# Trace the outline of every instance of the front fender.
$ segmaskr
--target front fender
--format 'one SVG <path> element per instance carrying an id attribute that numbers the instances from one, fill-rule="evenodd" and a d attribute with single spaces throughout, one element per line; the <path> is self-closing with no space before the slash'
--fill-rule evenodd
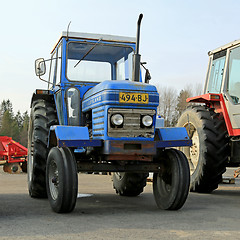
<path id="1" fill-rule="evenodd" d="M 156 139 L 158 139 L 156 142 L 156 144 L 157 148 L 170 147 L 175 147 L 190 146 L 192 145 L 192 141 L 189 138 L 186 128 L 182 127 L 169 127 L 164 128 L 160 128 L 156 129 Z"/>
<path id="2" fill-rule="evenodd" d="M 55 125 L 51 126 L 49 135 L 48 146 L 49 148 L 57 146 L 60 147 L 86 147 L 90 146 L 95 147 L 99 147 L 103 144 L 101 140 L 91 140 L 89 137 L 88 127 L 71 126 Z"/>

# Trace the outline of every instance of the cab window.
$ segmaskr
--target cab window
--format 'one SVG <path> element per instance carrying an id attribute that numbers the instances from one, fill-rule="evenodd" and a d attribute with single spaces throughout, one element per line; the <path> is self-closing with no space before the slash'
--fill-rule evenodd
<path id="1" fill-rule="evenodd" d="M 55 51 L 52 56 L 51 61 L 50 69 L 49 80 L 48 88 L 51 89 L 55 81 L 56 75 L 56 68 L 57 60 L 56 58 L 57 52 Z"/>
<path id="2" fill-rule="evenodd" d="M 62 45 L 60 45 L 58 49 L 57 59 L 57 63 L 56 78 L 56 85 L 58 85 L 60 83 L 61 79 L 61 69 L 62 53 Z"/>
<path id="3" fill-rule="evenodd" d="M 221 89 L 222 82 L 224 69 L 226 57 L 226 51 L 222 51 L 214 54 L 211 66 L 210 74 L 207 88 L 207 92 L 212 93 L 220 93 Z"/>
<path id="4" fill-rule="evenodd" d="M 132 72 L 132 55 L 134 50 L 131 46 L 116 44 L 107 44 L 100 42 L 95 43 L 89 42 L 69 42 L 67 48 L 67 76 L 68 80 L 72 81 L 101 82 L 107 80 L 131 80 Z"/>
<path id="5" fill-rule="evenodd" d="M 68 116 L 68 124 L 72 126 L 79 126 L 80 124 L 80 117 L 79 119 L 80 112 L 80 92 L 75 88 L 69 88 L 67 91 L 67 98 Z"/>

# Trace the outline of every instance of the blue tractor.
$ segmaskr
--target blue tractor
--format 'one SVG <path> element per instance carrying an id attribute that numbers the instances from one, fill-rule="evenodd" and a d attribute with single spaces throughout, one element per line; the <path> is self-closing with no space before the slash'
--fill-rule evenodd
<path id="1" fill-rule="evenodd" d="M 36 90 L 32 97 L 29 132 L 28 155 L 28 184 L 30 196 L 34 198 L 48 197 L 52 210 L 58 213 L 71 212 L 75 207 L 78 190 L 78 172 L 111 172 L 114 188 L 117 194 L 124 196 L 137 196 L 143 192 L 149 172 L 153 172 L 153 193 L 157 206 L 162 209 L 176 210 L 182 207 L 188 197 L 190 177 L 188 162 L 184 154 L 173 147 L 190 146 L 191 142 L 185 128 L 164 128 L 162 119 L 157 116 L 157 107 L 159 103 L 159 95 L 155 86 L 149 84 L 150 75 L 148 70 L 143 66 L 145 73 L 145 80 L 141 75 L 139 47 L 140 24 L 142 17 L 142 13 L 138 20 L 137 38 L 70 32 L 63 32 L 52 52 L 50 60 L 37 59 L 35 63 L 36 76 L 48 83 L 48 90 Z M 40 77 L 46 73 L 46 61 L 50 62 L 49 80 L 45 80 Z"/>

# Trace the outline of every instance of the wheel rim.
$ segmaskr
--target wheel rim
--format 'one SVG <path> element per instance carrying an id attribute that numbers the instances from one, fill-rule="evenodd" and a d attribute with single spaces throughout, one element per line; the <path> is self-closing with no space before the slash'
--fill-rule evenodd
<path id="1" fill-rule="evenodd" d="M 119 181 L 123 178 L 124 173 L 119 172 L 115 172 L 116 179 Z"/>
<path id="2" fill-rule="evenodd" d="M 199 137 L 197 132 L 196 130 L 193 134 L 192 139 L 192 146 L 190 148 L 190 169 L 191 175 L 194 173 L 197 167 L 199 158 Z"/>
<path id="3" fill-rule="evenodd" d="M 55 161 L 52 161 L 49 166 L 49 176 L 48 178 L 49 186 L 51 197 L 55 200 L 57 199 L 59 191 L 59 174 L 56 163 Z"/>
<path id="4" fill-rule="evenodd" d="M 199 140 L 199 136 L 197 130 L 193 124 L 191 123 L 187 123 L 187 124 L 183 126 L 185 127 L 189 136 L 189 137 L 192 141 L 192 146 L 188 147 L 184 147 L 182 150 L 186 156 L 188 160 L 190 169 L 190 174 L 193 175 L 196 170 L 199 160 L 199 146 L 200 148 Z"/>

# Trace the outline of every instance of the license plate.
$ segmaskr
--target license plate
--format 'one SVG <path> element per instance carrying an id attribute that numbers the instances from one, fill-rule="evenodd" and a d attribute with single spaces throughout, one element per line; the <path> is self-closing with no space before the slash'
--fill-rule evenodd
<path id="1" fill-rule="evenodd" d="M 119 95 L 119 102 L 122 103 L 129 103 L 148 104 L 149 100 L 149 95 L 145 93 L 130 93 L 120 92 Z"/>

